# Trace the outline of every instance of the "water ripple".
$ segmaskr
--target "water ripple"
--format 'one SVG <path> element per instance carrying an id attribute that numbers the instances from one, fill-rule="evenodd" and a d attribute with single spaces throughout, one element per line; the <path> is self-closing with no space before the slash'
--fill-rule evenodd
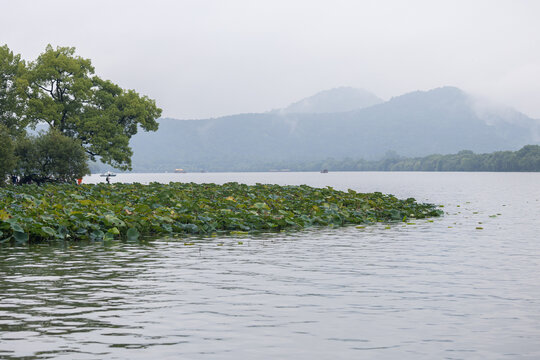
<path id="1" fill-rule="evenodd" d="M 184 239 L 160 239 L 138 244 L 120 243 L 99 243 L 0 248 L 0 358 L 75 359 L 144 359 L 149 358 L 228 359 L 247 358 L 340 359 L 363 358 L 392 359 L 485 359 L 540 359 L 540 289 L 536 275 L 540 273 L 540 229 L 539 174 L 400 174 L 400 185 L 388 174 L 358 174 L 329 178 L 337 189 L 341 184 L 363 191 L 385 191 L 404 197 L 417 195 L 445 205 L 447 216 L 433 221 L 417 220 L 414 225 L 394 224 L 390 226 L 332 228 L 242 237 L 242 245 L 235 237 L 192 238 L 193 246 L 184 246 Z"/>

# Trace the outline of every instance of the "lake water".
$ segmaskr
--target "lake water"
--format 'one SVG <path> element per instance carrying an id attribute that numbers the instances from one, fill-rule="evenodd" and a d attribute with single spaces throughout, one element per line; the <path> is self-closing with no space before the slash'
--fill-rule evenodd
<path id="1" fill-rule="evenodd" d="M 230 181 L 249 183 L 305 184 L 368 192 L 377 191 L 445 205 L 446 215 L 431 222 L 420 220 L 411 225 L 397 224 L 390 226 L 330 228 L 252 236 L 153 240 L 136 244 L 122 242 L 21 247 L 0 247 L 0 358 L 111 359 L 359 359 L 540 359 L 540 173 L 421 173 L 333 172 L 325 173 L 119 174 L 112 182 L 186 181 L 223 183 Z M 84 182 L 104 181 L 98 176 L 90 176 Z"/>

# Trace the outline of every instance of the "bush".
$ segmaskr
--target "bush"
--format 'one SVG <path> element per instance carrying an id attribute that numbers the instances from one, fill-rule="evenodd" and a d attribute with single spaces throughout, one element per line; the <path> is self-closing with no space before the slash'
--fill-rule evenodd
<path id="1" fill-rule="evenodd" d="M 26 137 L 18 140 L 15 149 L 15 153 L 18 158 L 15 174 L 19 177 L 19 184 L 29 183 L 60 182 L 73 182 L 78 178 L 82 177 L 90 173 L 87 163 L 88 159 L 86 154 L 81 144 L 76 140 L 65 136 L 53 129 L 48 132 L 35 137 Z"/>

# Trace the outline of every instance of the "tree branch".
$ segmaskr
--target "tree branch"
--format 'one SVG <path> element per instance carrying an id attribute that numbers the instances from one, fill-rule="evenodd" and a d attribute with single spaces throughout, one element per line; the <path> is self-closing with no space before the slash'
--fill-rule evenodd
<path id="1" fill-rule="evenodd" d="M 51 89 L 46 88 L 43 86 L 38 84 L 36 85 L 44 91 L 50 93 L 53 98 L 54 100 L 55 98 L 53 90 L 53 86 L 51 83 Z"/>
<path id="2" fill-rule="evenodd" d="M 85 151 L 90 155 L 93 157 L 97 156 L 99 154 L 95 153 L 94 153 L 89 150 L 85 148 Z"/>

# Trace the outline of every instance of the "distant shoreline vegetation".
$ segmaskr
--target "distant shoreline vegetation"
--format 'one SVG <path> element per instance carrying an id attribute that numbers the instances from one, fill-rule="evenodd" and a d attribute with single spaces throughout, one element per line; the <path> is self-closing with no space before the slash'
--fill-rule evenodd
<path id="1" fill-rule="evenodd" d="M 443 155 L 437 154 L 421 157 L 409 158 L 401 157 L 394 153 L 389 153 L 382 159 L 377 161 L 355 160 L 348 159 L 342 160 L 329 159 L 319 163 L 306 164 L 309 170 L 315 170 L 326 169 L 336 171 L 445 171 L 468 172 L 540 172 L 540 145 L 527 145 L 517 151 L 502 151 L 484 154 L 476 154 L 471 151 L 464 150 L 454 154 Z M 303 166 L 292 167 L 290 169 L 301 170 Z"/>
<path id="2" fill-rule="evenodd" d="M 222 163 L 218 162 L 182 163 L 183 168 L 188 172 L 199 172 L 203 171 L 218 172 L 313 171 L 320 171 L 324 169 L 331 171 L 395 171 L 486 172 L 540 172 L 540 145 L 527 145 L 517 151 L 500 151 L 491 153 L 477 154 L 468 150 L 461 151 L 456 154 L 449 154 L 445 155 L 435 154 L 423 157 L 410 158 L 401 156 L 391 150 L 380 160 L 370 160 L 346 158 L 342 159 L 335 159 L 331 158 L 317 161 L 286 161 L 272 162 L 242 161 Z M 176 164 L 157 163 L 153 164 L 135 166 L 135 172 L 173 172 Z M 90 165 L 92 173 L 98 173 L 109 169 L 94 163 Z"/>

